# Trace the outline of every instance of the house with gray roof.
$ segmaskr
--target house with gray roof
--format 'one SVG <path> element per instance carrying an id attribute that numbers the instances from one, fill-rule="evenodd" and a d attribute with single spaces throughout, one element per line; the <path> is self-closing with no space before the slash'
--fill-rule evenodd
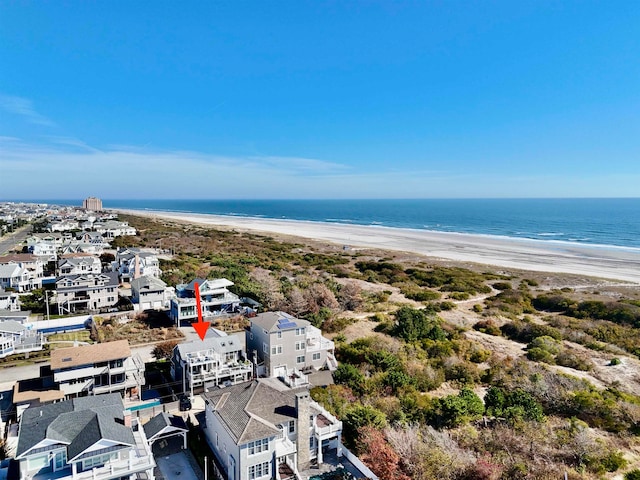
<path id="1" fill-rule="evenodd" d="M 94 311 L 109 307 L 115 306 L 118 301 L 118 294 L 117 289 L 119 284 L 117 274 L 109 272 L 110 273 L 90 273 L 75 275 L 62 276 L 57 278 L 56 283 L 56 295 L 55 299 L 57 303 L 59 313 L 62 314 L 89 311 Z"/>
<path id="2" fill-rule="evenodd" d="M 323 450 L 335 450 L 338 456 L 342 455 L 342 423 L 310 398 L 308 388 L 289 389 L 280 387 L 270 379 L 258 379 L 226 388 L 212 390 L 202 395 L 205 401 L 206 437 L 227 479 L 240 480 L 253 480 L 261 478 L 283 478 L 287 476 L 301 478 L 300 473 L 314 463 L 323 464 Z"/>
<path id="3" fill-rule="evenodd" d="M 154 480 L 153 470 L 155 463 L 144 430 L 124 407 L 121 397 L 117 393 L 91 397 L 86 397 L 28 408 L 22 414 L 19 426 L 16 459 L 19 463 L 20 480 L 47 480 L 52 478 L 70 480 L 106 480 L 120 478 L 138 478 L 148 480 Z"/>
<path id="4" fill-rule="evenodd" d="M 249 357 L 260 365 L 259 372 L 269 377 L 279 377 L 287 383 L 295 386 L 306 383 L 306 374 L 325 368 L 335 370 L 337 363 L 334 354 L 335 347 L 334 342 L 323 337 L 321 331 L 305 320 L 299 319 L 281 311 L 275 312 L 264 312 L 251 319 L 250 325 L 246 331 L 246 346 Z"/>
<path id="5" fill-rule="evenodd" d="M 43 334 L 36 331 L 28 329 L 25 325 L 15 320 L 0 320 L 0 358 L 17 353 L 24 353 L 32 351 L 42 350 L 43 346 Z"/>
<path id="6" fill-rule="evenodd" d="M 131 248 L 122 248 L 117 251 L 115 260 L 112 264 L 112 270 L 117 271 L 122 282 L 128 282 L 136 278 L 146 276 L 151 276 L 156 278 L 160 277 L 162 273 L 156 250 L 137 248 L 129 247 Z"/>
<path id="7" fill-rule="evenodd" d="M 183 436 L 183 449 L 187 449 L 187 438 L 188 428 L 184 420 L 180 417 L 176 415 L 170 415 L 165 412 L 161 412 L 146 423 L 143 427 L 150 446 L 152 446 L 154 442 L 178 435 Z"/>
<path id="8" fill-rule="evenodd" d="M 97 255 L 85 254 L 74 256 L 65 256 L 59 259 L 57 265 L 59 276 L 80 275 L 89 273 L 98 274 L 102 273 L 102 267 L 100 259 Z"/>
<path id="9" fill-rule="evenodd" d="M 42 279 L 44 275 L 44 264 L 37 256 L 29 254 L 14 254 L 0 257 L 0 286 L 7 288 L 11 288 L 20 293 L 27 292 L 38 288 L 42 288 Z"/>
<path id="10" fill-rule="evenodd" d="M 247 381 L 253 377 L 253 364 L 246 359 L 242 343 L 242 339 L 235 335 L 219 335 L 214 329 L 208 329 L 206 339 L 178 344 L 173 351 L 171 361 L 171 373 L 175 381 L 182 381 L 183 391 L 189 391 L 192 398 L 194 388 L 201 387 L 212 388 L 222 384 L 229 385 Z"/>
<path id="11" fill-rule="evenodd" d="M 159 279 L 152 276 L 142 276 L 130 281 L 131 289 L 131 300 L 134 305 L 137 305 L 139 310 L 156 309 L 161 309 L 168 306 L 168 299 L 169 295 L 166 283 Z"/>

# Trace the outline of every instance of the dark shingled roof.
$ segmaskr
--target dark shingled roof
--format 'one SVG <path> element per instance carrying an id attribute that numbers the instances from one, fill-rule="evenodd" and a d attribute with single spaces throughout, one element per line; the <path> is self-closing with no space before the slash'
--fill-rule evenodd
<path id="1" fill-rule="evenodd" d="M 83 452 L 87 448 L 101 439 L 106 439 L 126 445 L 134 445 L 135 441 L 130 427 L 124 426 L 124 408 L 121 397 L 118 393 L 79 398 L 52 404 L 29 408 L 23 412 L 21 420 L 16 457 L 20 456 L 45 439 L 56 441 L 68 445 L 68 458 L 72 459 Z"/>
<path id="2" fill-rule="evenodd" d="M 297 417 L 295 405 L 295 393 L 306 390 L 306 388 L 282 391 L 276 389 L 259 379 L 203 394 L 212 406 L 213 412 L 227 429 L 236 443 L 240 445 L 258 439 L 281 434 L 276 425 L 284 423 Z"/>
<path id="3" fill-rule="evenodd" d="M 147 438 L 150 439 L 159 433 L 164 429 L 168 427 L 172 427 L 186 431 L 188 431 L 188 428 L 184 421 L 181 417 L 173 415 L 169 415 L 165 412 L 161 412 L 146 423 L 143 427 Z"/>

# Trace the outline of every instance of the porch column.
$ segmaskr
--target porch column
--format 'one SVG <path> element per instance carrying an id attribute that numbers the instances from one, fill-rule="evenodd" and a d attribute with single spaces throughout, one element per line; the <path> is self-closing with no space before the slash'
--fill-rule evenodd
<path id="1" fill-rule="evenodd" d="M 343 448 L 342 450 L 343 445 L 341 439 L 341 431 L 339 431 L 337 437 L 338 442 L 337 455 L 338 457 L 342 457 L 343 455 Z"/>
<path id="2" fill-rule="evenodd" d="M 187 432 L 183 432 L 182 434 L 183 438 L 183 449 L 187 450 Z"/>
<path id="3" fill-rule="evenodd" d="M 319 465 L 323 463 L 322 441 L 319 437 L 318 437 L 316 438 L 317 446 L 316 444 L 317 452 L 317 464 Z"/>

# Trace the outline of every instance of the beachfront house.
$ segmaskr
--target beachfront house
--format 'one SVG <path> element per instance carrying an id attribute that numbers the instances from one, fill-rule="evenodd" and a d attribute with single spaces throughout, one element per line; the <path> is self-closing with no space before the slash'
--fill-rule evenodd
<path id="1" fill-rule="evenodd" d="M 125 407 L 119 394 L 108 394 L 92 397 L 80 398 L 27 408 L 22 414 L 19 425 L 16 459 L 19 463 L 19 480 L 48 480 L 52 479 L 75 480 L 143 479 L 153 480 L 155 463 L 144 429 Z"/>
<path id="2" fill-rule="evenodd" d="M 251 319 L 250 325 L 245 332 L 247 351 L 250 358 L 259 364 L 259 373 L 271 377 L 279 377 L 289 384 L 294 386 L 306 383 L 306 373 L 325 368 L 334 371 L 337 367 L 334 342 L 323 337 L 320 330 L 313 326 L 308 321 L 299 319 L 281 311 L 262 313 Z"/>
<path id="3" fill-rule="evenodd" d="M 51 352 L 51 366 L 54 381 L 68 398 L 117 392 L 126 397 L 135 399 L 140 397 L 141 386 L 145 384 L 145 366 L 140 357 L 132 354 L 127 340 L 118 341 L 66 348 L 56 349 Z"/>
<path id="4" fill-rule="evenodd" d="M 342 456 L 341 434 L 343 424 L 310 398 L 309 391 L 305 388 L 297 389 L 277 388 L 272 379 L 259 379 L 221 389 L 216 389 L 203 394 L 205 402 L 206 438 L 215 455 L 217 462 L 227 479 L 240 480 L 254 480 L 260 478 L 301 478 L 300 472 L 309 468 L 312 463 L 319 465 L 323 463 L 323 456 L 330 451 Z"/>
<path id="5" fill-rule="evenodd" d="M 219 335 L 215 330 L 209 329 L 204 340 L 200 340 L 179 344 L 174 348 L 171 359 L 171 374 L 175 381 L 182 383 L 184 393 L 189 390 L 192 398 L 194 388 L 201 387 L 211 388 L 221 385 L 230 385 L 249 380 L 253 375 L 253 364 L 246 359 L 241 339 L 234 335 Z"/>
<path id="6" fill-rule="evenodd" d="M 144 276 L 130 281 L 131 289 L 131 300 L 137 310 L 158 309 L 164 308 L 168 305 L 169 291 L 166 284 L 158 278 L 150 276 Z"/>
<path id="7" fill-rule="evenodd" d="M 195 321 L 199 318 L 196 310 L 195 283 L 199 284 L 200 297 L 202 314 L 204 318 L 210 318 L 224 314 L 237 312 L 239 310 L 240 300 L 238 296 L 227 289 L 235 284 L 225 278 L 208 280 L 196 278 L 188 284 L 181 284 L 176 286 L 176 297 L 171 299 L 169 316 L 178 326 L 182 321 L 191 322 Z"/>

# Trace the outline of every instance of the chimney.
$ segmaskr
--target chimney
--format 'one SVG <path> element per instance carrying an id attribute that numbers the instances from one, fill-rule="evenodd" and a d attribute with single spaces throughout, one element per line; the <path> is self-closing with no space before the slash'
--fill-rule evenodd
<path id="1" fill-rule="evenodd" d="M 309 468 L 310 460 L 310 449 L 309 445 L 310 439 L 310 431 L 309 418 L 311 414 L 310 409 L 310 392 L 306 390 L 296 393 L 296 401 L 295 405 L 297 414 L 296 442 L 297 446 L 297 466 L 298 470 L 305 470 Z"/>
<path id="2" fill-rule="evenodd" d="M 133 279 L 137 279 L 140 278 L 141 274 L 140 273 L 140 261 L 139 256 L 137 253 L 135 256 L 134 270 L 134 274 Z"/>
<path id="3" fill-rule="evenodd" d="M 127 410 L 129 409 L 123 411 L 123 417 L 124 425 L 127 427 L 131 428 L 132 426 L 132 415 L 131 410 Z"/>

